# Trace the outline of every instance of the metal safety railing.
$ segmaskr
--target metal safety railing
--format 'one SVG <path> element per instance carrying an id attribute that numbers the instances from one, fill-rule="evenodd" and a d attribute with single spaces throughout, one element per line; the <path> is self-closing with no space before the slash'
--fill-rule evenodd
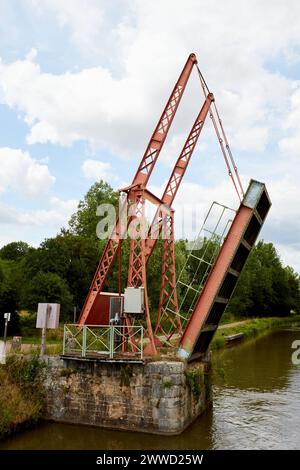
<path id="1" fill-rule="evenodd" d="M 102 325 L 92 325 L 64 324 L 63 355 L 67 356 L 94 357 L 104 356 L 110 359 L 123 358 L 136 358 L 143 359 L 144 337 L 144 328 L 140 326 Z"/>

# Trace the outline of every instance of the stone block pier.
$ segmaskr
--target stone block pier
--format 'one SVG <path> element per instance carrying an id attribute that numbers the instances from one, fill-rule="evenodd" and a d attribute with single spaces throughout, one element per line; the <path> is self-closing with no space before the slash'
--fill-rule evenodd
<path id="1" fill-rule="evenodd" d="M 44 385 L 46 400 L 44 418 L 60 422 L 81 424 L 113 429 L 172 435 L 179 434 L 191 424 L 209 405 L 211 401 L 210 366 L 208 362 L 189 365 L 180 361 L 147 361 L 125 362 L 93 359 L 46 357 L 47 369 Z"/>

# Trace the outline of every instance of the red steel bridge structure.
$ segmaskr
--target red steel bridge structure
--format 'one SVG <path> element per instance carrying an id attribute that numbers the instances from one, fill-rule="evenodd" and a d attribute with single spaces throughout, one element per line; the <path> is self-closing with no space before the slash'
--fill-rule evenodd
<path id="1" fill-rule="evenodd" d="M 123 330 L 121 350 L 124 355 L 139 348 L 137 341 L 131 333 L 134 325 L 143 325 L 145 333 L 144 355 L 154 356 L 162 345 L 176 351 L 179 357 L 188 360 L 193 360 L 206 354 L 210 343 L 236 286 L 240 275 L 267 215 L 271 204 L 265 185 L 252 179 L 245 193 L 238 172 L 215 102 L 214 96 L 210 91 L 200 71 L 195 54 L 190 54 L 176 83 L 153 133 L 130 186 L 122 189 L 129 212 L 126 216 L 126 226 L 134 226 L 136 230 L 135 236 L 130 238 L 130 251 L 127 288 L 141 289 L 143 297 L 143 310 L 137 314 L 121 308 L 119 320 Z M 198 265 L 195 269 L 203 274 L 200 285 L 186 285 L 180 276 L 176 280 L 174 248 L 174 216 L 173 203 L 197 143 L 207 116 L 211 119 L 229 175 L 239 199 L 239 207 L 237 211 L 232 211 L 223 231 L 218 233 L 216 229 L 220 224 L 220 217 L 214 230 L 206 230 L 205 240 L 209 231 L 214 246 L 213 255 L 210 250 L 209 260 L 203 256 L 198 258 Z M 204 97 L 200 110 L 176 162 L 162 196 L 158 197 L 149 191 L 147 185 L 167 136 L 193 68 L 197 68 Z M 122 224 L 119 219 L 114 226 L 98 265 L 79 319 L 79 326 L 88 325 L 106 325 L 107 320 L 101 307 L 101 297 L 113 265 L 121 254 L 124 237 Z M 158 315 L 154 326 L 149 310 L 147 277 L 147 264 L 163 231 L 161 284 Z M 150 227 L 145 234 L 142 222 L 145 218 L 145 207 L 146 201 L 156 205 L 156 212 Z M 193 292 L 193 298 L 188 307 L 178 298 L 178 290 L 184 287 L 190 296 Z M 227 210 L 226 206 L 220 205 L 222 217 Z M 180 296 L 187 299 L 187 293 Z"/>

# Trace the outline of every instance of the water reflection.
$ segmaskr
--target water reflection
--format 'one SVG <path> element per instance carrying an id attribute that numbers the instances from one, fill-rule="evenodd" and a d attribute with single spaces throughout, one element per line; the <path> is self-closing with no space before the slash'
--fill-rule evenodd
<path id="1" fill-rule="evenodd" d="M 222 374 L 216 374 L 214 378 L 214 406 L 202 416 L 182 435 L 173 437 L 154 436 L 138 433 L 122 432 L 65 424 L 45 423 L 1 443 L 0 449 L 182 449 L 293 449 L 300 448 L 300 366 L 294 366 L 291 362 L 291 344 L 296 339 L 300 339 L 300 331 L 282 331 L 226 351 L 215 357 L 216 371 L 222 369 Z"/>
<path id="2" fill-rule="evenodd" d="M 214 439 L 213 448 L 222 449 L 300 449 L 300 366 L 294 366 L 291 361 L 291 345 L 293 340 L 300 336 L 298 331 L 280 331 L 252 343 L 243 345 L 231 351 L 226 351 L 217 358 L 217 363 L 224 362 L 225 378 L 215 378 L 213 425 L 213 431 Z"/>
<path id="3" fill-rule="evenodd" d="M 252 389 L 263 391 L 272 391 L 285 389 L 288 383 L 290 373 L 293 368 L 291 361 L 291 356 L 292 352 L 291 345 L 294 338 L 300 337 L 300 332 L 296 331 L 285 331 L 277 331 L 270 335 L 239 346 L 230 350 L 226 350 L 218 355 L 215 359 L 216 363 L 216 368 L 221 367 L 224 371 L 225 380 L 223 381 L 217 376 L 215 382 L 223 386 L 237 388 L 241 390 Z"/>

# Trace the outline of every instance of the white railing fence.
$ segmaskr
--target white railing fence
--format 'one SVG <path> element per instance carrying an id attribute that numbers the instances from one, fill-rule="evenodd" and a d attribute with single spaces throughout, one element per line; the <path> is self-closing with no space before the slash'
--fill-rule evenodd
<path id="1" fill-rule="evenodd" d="M 134 326 L 102 325 L 104 326 L 69 324 L 64 324 L 63 355 L 71 355 L 85 357 L 95 357 L 103 355 L 111 359 L 122 357 L 133 357 L 143 359 L 144 337 L 143 326 Z"/>

